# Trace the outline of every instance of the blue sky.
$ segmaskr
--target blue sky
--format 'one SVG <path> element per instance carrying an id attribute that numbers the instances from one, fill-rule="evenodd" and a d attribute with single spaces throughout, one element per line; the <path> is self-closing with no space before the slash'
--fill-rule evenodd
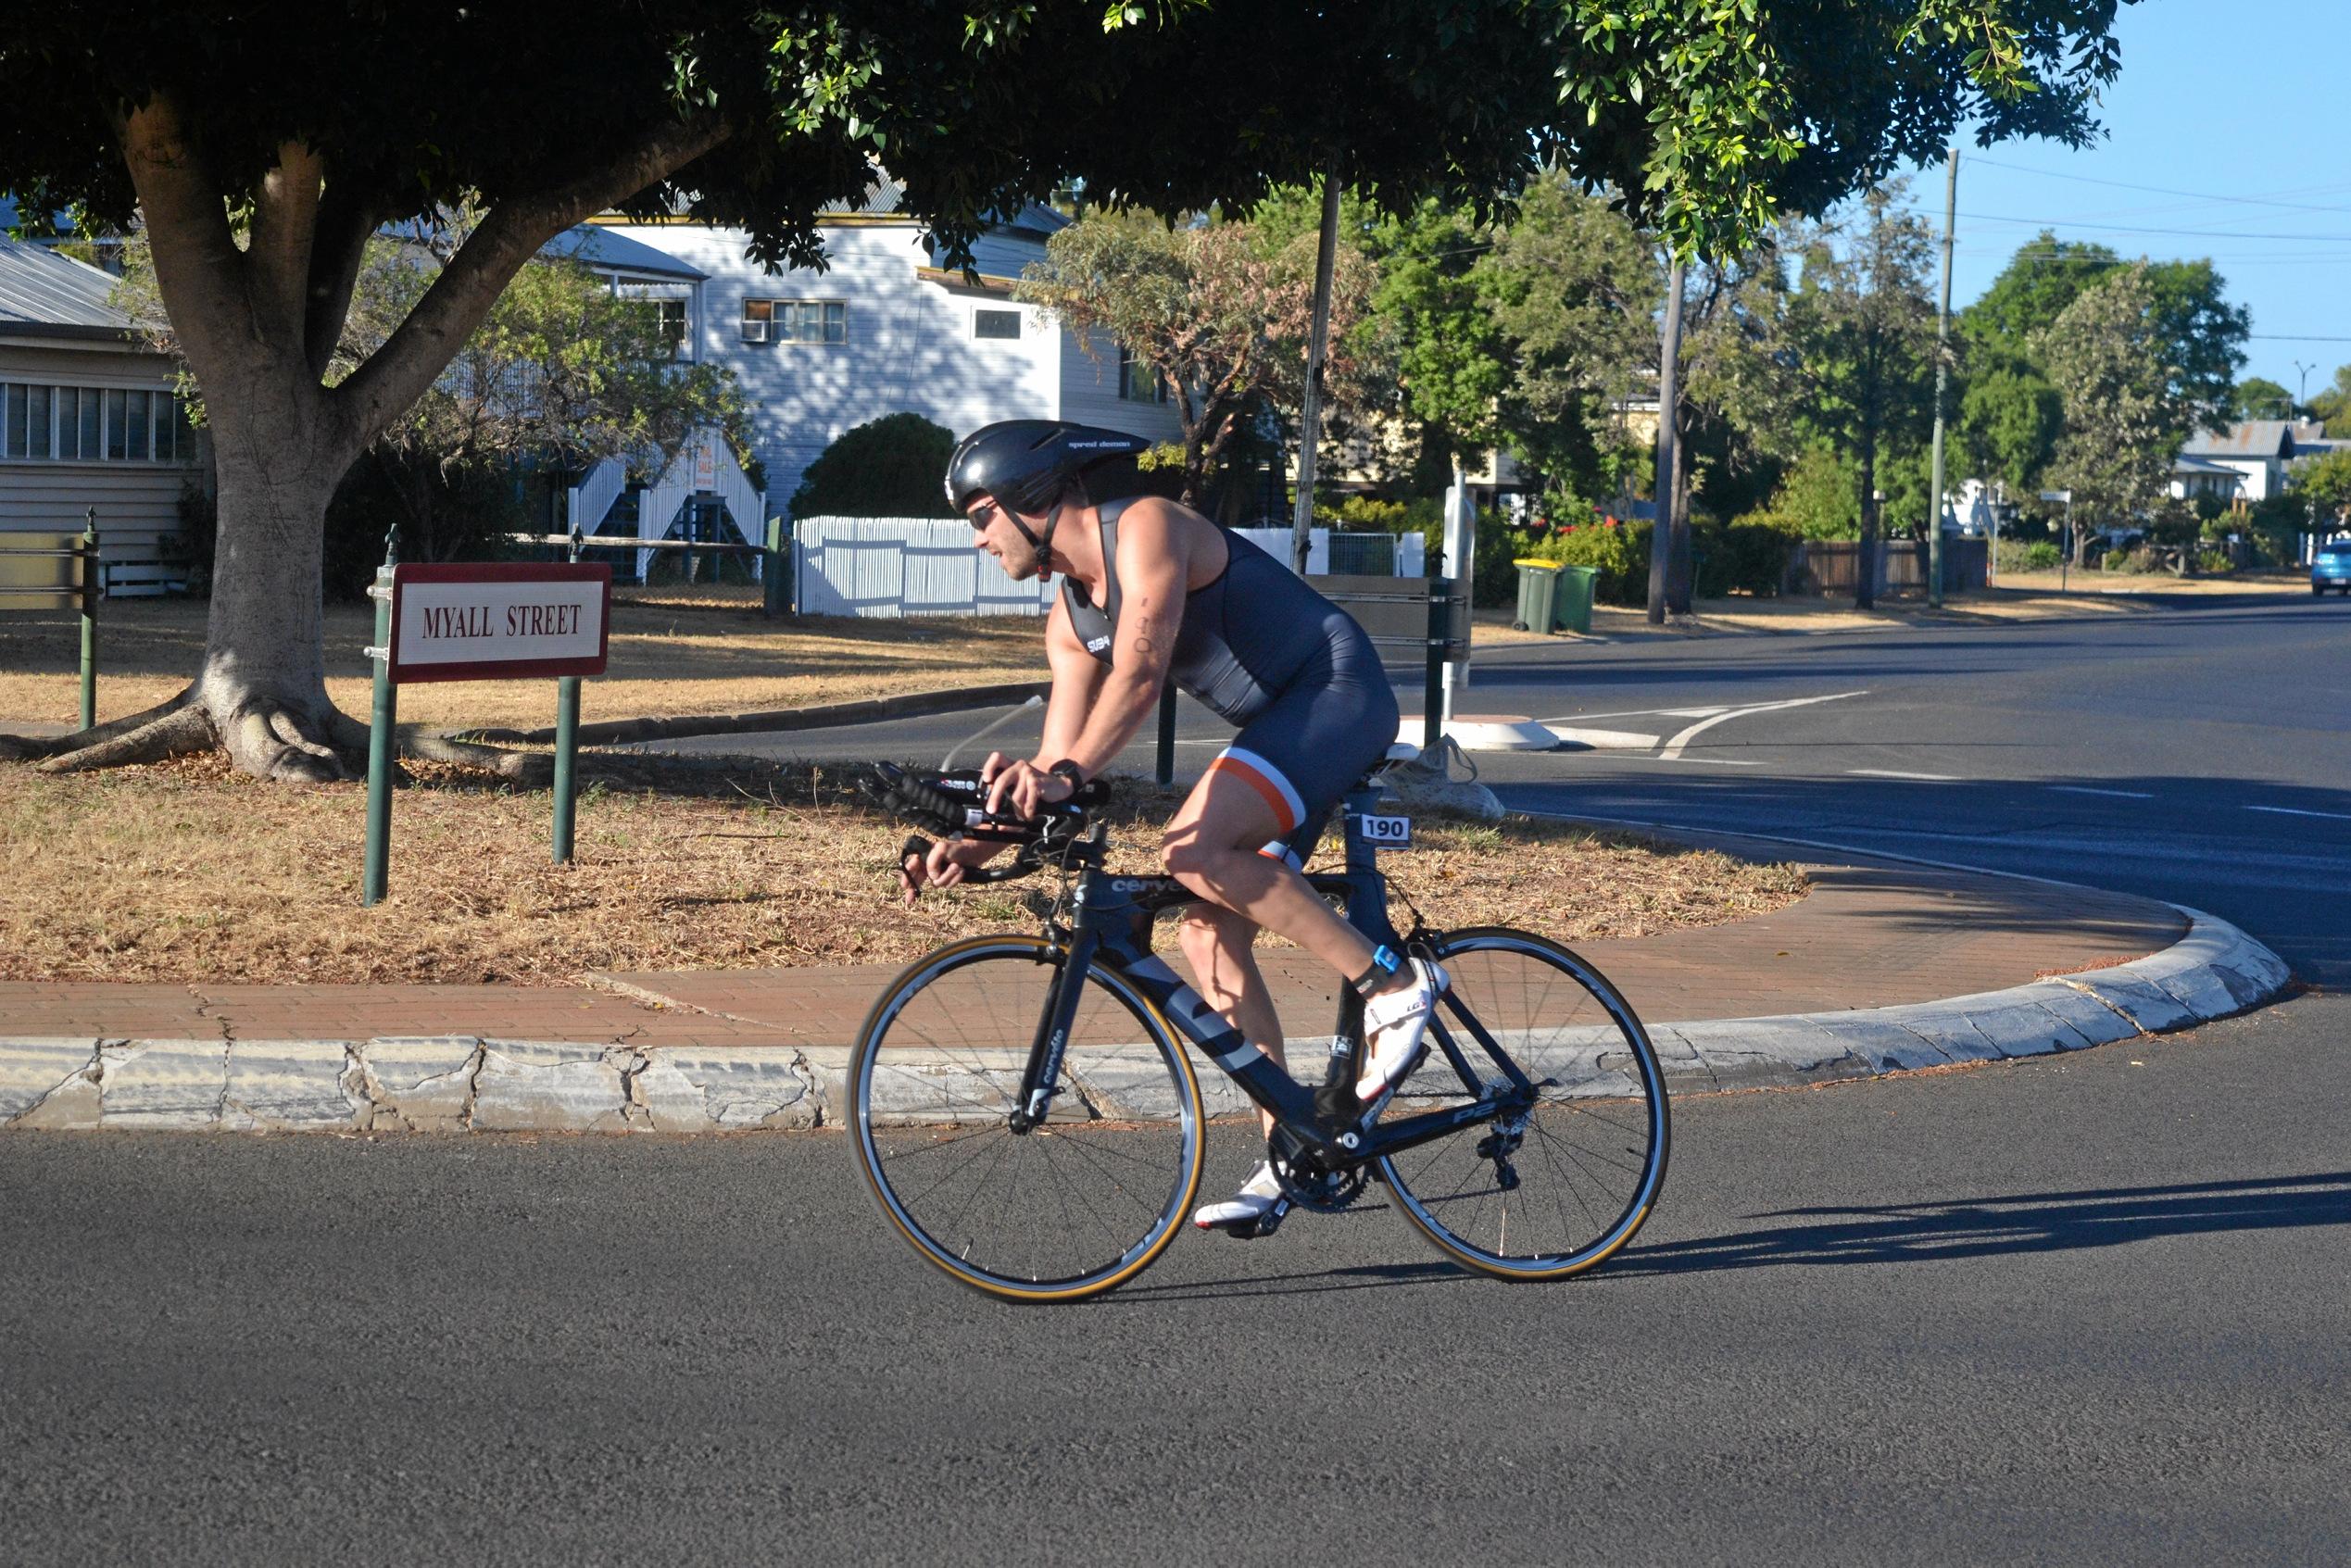
<path id="1" fill-rule="evenodd" d="M 2250 307 L 2254 331 L 2244 375 L 2263 375 L 2295 392 L 2302 383 L 2294 362 L 2314 366 L 2307 384 L 2315 394 L 2351 356 L 2351 4 L 2342 0 L 2142 0 L 2120 12 L 2121 74 L 2104 97 L 2105 137 L 2080 150 L 2031 140 L 1980 150 L 1962 140 L 1954 261 L 1954 309 L 1980 295 L 2019 246 L 2046 226 L 2066 238 L 2105 243 L 2126 257 L 2212 257 L 2232 300 Z M 1945 182 L 1941 164 L 1917 172 L 1912 197 L 1940 229 Z"/>

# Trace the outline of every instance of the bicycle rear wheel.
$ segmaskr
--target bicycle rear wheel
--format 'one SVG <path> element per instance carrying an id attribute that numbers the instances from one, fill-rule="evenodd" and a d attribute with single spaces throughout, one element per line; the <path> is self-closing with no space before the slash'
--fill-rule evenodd
<path id="1" fill-rule="evenodd" d="M 1011 1121 L 1036 1029 L 1067 955 L 1039 937 L 1008 935 L 969 939 L 940 949 L 906 969 L 876 1000 L 849 1061 L 849 1126 L 863 1173 L 886 1216 L 927 1260 L 965 1285 L 1009 1299 L 1071 1300 L 1114 1287 L 1147 1266 L 1173 1238 L 1198 1189 L 1203 1152 L 1201 1091 L 1187 1057 L 1150 1002 L 1115 972 L 1089 969 L 1045 1120 L 1020 1133 Z"/>
<path id="2" fill-rule="evenodd" d="M 1391 1103 L 1391 1116 L 1471 1104 L 1506 1078 L 1470 1021 L 1537 1085 L 1537 1103 L 1523 1114 L 1469 1125 L 1377 1161 L 1406 1219 L 1445 1255 L 1481 1272 L 1515 1280 L 1555 1280 L 1595 1266 L 1622 1247 L 1642 1224 L 1663 1183 L 1669 1142 L 1667 1098 L 1659 1060 L 1631 1009 L 1605 979 L 1560 943 L 1508 928 L 1481 928 L 1452 934 L 1436 950 L 1452 983 L 1430 1026 L 1430 1048 Z M 1470 1069 L 1466 1078 L 1445 1045 Z"/>

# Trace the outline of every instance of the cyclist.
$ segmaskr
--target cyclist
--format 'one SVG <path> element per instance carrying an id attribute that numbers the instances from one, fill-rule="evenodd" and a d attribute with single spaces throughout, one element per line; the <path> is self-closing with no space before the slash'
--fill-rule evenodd
<path id="1" fill-rule="evenodd" d="M 1281 1025 L 1251 947 L 1258 926 L 1276 932 L 1329 965 L 1363 997 L 1367 1060 L 1355 1092 L 1366 1105 L 1385 1097 L 1408 1073 L 1447 977 L 1440 966 L 1374 945 L 1319 897 L 1301 873 L 1335 804 L 1397 737 L 1399 711 L 1375 651 L 1358 624 L 1267 554 L 1188 508 L 1133 492 L 1132 459 L 1150 444 L 1121 433 L 1061 421 L 1028 420 L 991 423 L 962 439 L 949 462 L 947 495 L 972 526 L 975 544 L 1016 581 L 1062 579 L 1045 630 L 1051 691 L 1035 757 L 990 756 L 984 767 L 990 809 L 1025 817 L 1106 769 L 1151 714 L 1168 680 L 1239 727 L 1173 818 L 1160 847 L 1166 871 L 1204 900 L 1187 909 L 1178 934 L 1204 999 L 1278 1065 L 1283 1060 Z M 900 867 L 909 901 L 925 885 L 949 887 L 1002 847 L 971 841 L 941 844 Z M 1261 1162 L 1232 1199 L 1201 1208 L 1193 1219 L 1202 1228 L 1251 1227 L 1280 1198 L 1271 1165 Z"/>

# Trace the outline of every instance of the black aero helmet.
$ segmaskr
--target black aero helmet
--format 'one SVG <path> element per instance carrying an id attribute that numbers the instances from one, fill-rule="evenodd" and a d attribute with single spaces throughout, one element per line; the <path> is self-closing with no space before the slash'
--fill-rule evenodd
<path id="1" fill-rule="evenodd" d="M 960 515 L 976 495 L 985 493 L 1014 512 L 1041 516 L 1057 501 L 1069 482 L 1091 464 L 1113 458 L 1138 455 L 1151 448 L 1150 441 L 1108 429 L 1056 420 L 1018 420 L 995 422 L 974 432 L 957 444 L 946 471 L 946 492 L 950 504 Z"/>

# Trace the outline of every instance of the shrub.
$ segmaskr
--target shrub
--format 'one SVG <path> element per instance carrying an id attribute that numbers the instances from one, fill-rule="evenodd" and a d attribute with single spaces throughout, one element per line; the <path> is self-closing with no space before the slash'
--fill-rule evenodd
<path id="1" fill-rule="evenodd" d="M 1792 537 L 1817 539 L 1858 539 L 1860 529 L 1857 470 L 1826 445 L 1817 445 L 1808 449 L 1792 464 L 1767 507 L 1739 519 L 1739 522 L 1766 526 Z"/>
<path id="2" fill-rule="evenodd" d="M 1646 603 L 1653 525 L 1644 520 L 1623 522 L 1605 518 L 1595 518 L 1589 521 L 1566 526 L 1544 537 L 1529 540 L 1517 553 L 1530 558 L 1558 561 L 1563 565 L 1591 567 L 1597 571 L 1593 593 L 1596 602 L 1623 605 Z M 1515 573 L 1511 574 L 1512 594 L 1515 599 Z"/>
<path id="3" fill-rule="evenodd" d="M 2024 547 L 2024 569 L 2028 571 L 2045 571 L 2056 569 L 2061 563 L 2061 552 L 2054 541 L 2042 540 L 2032 542 Z"/>
<path id="4" fill-rule="evenodd" d="M 955 444 L 954 433 L 915 413 L 900 411 L 853 428 L 836 438 L 806 470 L 788 505 L 790 517 L 849 516 L 925 518 L 956 516 L 944 495 L 942 477 Z"/>
<path id="5" fill-rule="evenodd" d="M 1766 512 L 1724 524 L 1708 520 L 1694 521 L 1692 544 L 1697 568 L 1694 594 L 1714 598 L 1738 591 L 1764 597 L 1778 596 L 1785 580 L 1789 562 L 1801 535 L 1789 529 L 1781 520 Z"/>

